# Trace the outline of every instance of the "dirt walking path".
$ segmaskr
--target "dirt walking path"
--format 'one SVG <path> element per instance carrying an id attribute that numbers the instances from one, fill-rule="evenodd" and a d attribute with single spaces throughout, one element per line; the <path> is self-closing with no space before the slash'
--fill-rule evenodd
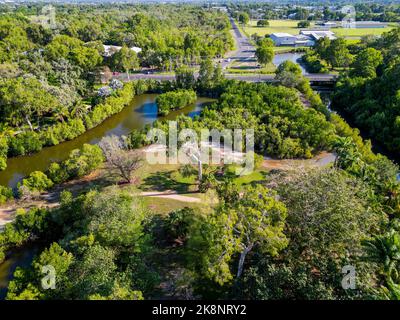
<path id="1" fill-rule="evenodd" d="M 176 191 L 170 190 L 165 190 L 167 191 L 157 192 L 142 192 L 138 195 L 149 197 L 156 197 L 169 199 L 173 199 L 179 201 L 193 203 L 197 203 L 201 202 L 201 198 L 192 197 L 178 194 Z M 192 193 L 195 194 L 200 194 L 198 193 Z"/>
<path id="2" fill-rule="evenodd" d="M 60 195 L 63 190 L 67 190 L 76 195 L 83 190 L 88 183 L 97 179 L 99 175 L 99 171 L 96 171 L 78 180 L 68 182 L 56 187 L 50 192 L 44 193 L 34 200 L 18 201 L 14 200 L 0 206 L 0 230 L 8 223 L 13 221 L 17 209 L 23 209 L 28 210 L 32 208 L 53 208 L 59 206 Z M 336 157 L 333 153 L 323 152 L 311 159 L 305 160 L 294 159 L 290 160 L 284 159 L 284 160 L 265 158 L 262 167 L 269 170 L 289 170 L 298 167 L 322 167 L 334 162 Z M 167 190 L 163 191 L 155 191 L 141 192 L 139 195 L 146 197 L 156 197 L 191 203 L 200 203 L 201 199 L 197 197 L 191 197 L 190 194 L 180 194 L 173 190 Z M 193 195 L 198 195 L 198 193 L 193 193 Z"/>
<path id="3" fill-rule="evenodd" d="M 289 170 L 298 167 L 323 167 L 335 162 L 336 157 L 335 153 L 323 152 L 313 158 L 304 160 L 305 159 L 278 159 L 264 158 L 263 165 L 262 163 L 263 168 L 271 170 Z"/>
<path id="4" fill-rule="evenodd" d="M 59 198 L 60 200 L 60 193 L 58 190 L 53 192 L 40 195 L 39 199 L 27 201 L 14 201 L 10 202 L 5 205 L 0 207 L 0 230 L 4 228 L 5 224 L 13 221 L 18 208 L 21 209 L 28 210 L 34 208 L 48 208 L 48 209 L 56 207 L 60 205 Z M 168 199 L 172 199 L 178 201 L 192 203 L 197 203 L 201 202 L 201 198 L 192 197 L 178 194 L 176 191 L 170 190 L 159 192 L 143 192 L 139 193 L 140 196 L 149 197 L 155 197 Z M 198 194 L 197 192 L 192 194 Z"/>

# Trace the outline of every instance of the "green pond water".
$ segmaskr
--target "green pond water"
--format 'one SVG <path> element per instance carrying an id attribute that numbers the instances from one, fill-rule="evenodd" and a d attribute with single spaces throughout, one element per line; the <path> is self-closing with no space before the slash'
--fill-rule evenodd
<path id="1" fill-rule="evenodd" d="M 129 134 L 132 130 L 142 128 L 147 124 L 154 122 L 158 118 L 157 111 L 157 106 L 155 102 L 157 94 L 144 94 L 134 98 L 130 104 L 119 113 L 109 118 L 98 126 L 90 130 L 73 140 L 65 142 L 55 146 L 43 148 L 40 152 L 32 155 L 16 157 L 8 159 L 7 164 L 7 169 L 0 172 L 0 184 L 15 187 L 18 182 L 24 177 L 35 170 L 45 171 L 51 162 L 63 160 L 67 158 L 72 149 L 80 148 L 85 143 L 95 144 L 100 141 L 102 137 L 114 134 L 119 136 Z M 12 253 L 0 266 L 0 300 L 5 298 L 8 284 L 17 266 L 29 266 L 35 254 L 38 252 L 38 248 L 30 246 L 19 249 Z M 192 117 L 199 114 L 204 106 L 212 103 L 213 99 L 205 98 L 198 98 L 197 102 L 180 110 L 174 111 L 164 118 L 172 120 L 182 113 Z"/>
<path id="2" fill-rule="evenodd" d="M 0 172 L 0 184 L 15 187 L 19 181 L 30 173 L 37 170 L 44 171 L 47 169 L 51 162 L 63 160 L 67 158 L 72 149 L 80 148 L 85 143 L 95 144 L 100 141 L 102 137 L 113 134 L 118 135 L 126 135 L 134 129 L 138 129 L 149 123 L 151 123 L 157 119 L 157 107 L 155 101 L 157 94 L 144 94 L 134 98 L 130 104 L 119 113 L 109 118 L 97 127 L 87 131 L 76 139 L 59 144 L 55 146 L 46 147 L 37 153 L 26 156 L 21 156 L 8 159 L 6 170 Z M 183 109 L 171 112 L 166 118 L 173 119 L 178 115 L 182 113 L 192 116 L 199 114 L 202 108 L 206 104 L 211 103 L 212 99 L 204 98 L 199 98 L 197 102 Z"/>
<path id="3" fill-rule="evenodd" d="M 4 262 L 0 264 L 0 300 L 3 300 L 5 297 L 7 292 L 7 288 L 10 280 L 12 280 L 13 274 L 17 267 L 26 267 L 30 266 L 34 256 L 39 250 L 39 246 L 30 245 L 32 246 L 27 246 L 23 248 L 13 251 L 10 255 Z"/>

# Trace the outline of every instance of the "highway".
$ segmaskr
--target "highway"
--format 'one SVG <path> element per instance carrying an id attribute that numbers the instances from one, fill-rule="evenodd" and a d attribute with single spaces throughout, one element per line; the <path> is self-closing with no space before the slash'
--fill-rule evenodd
<path id="1" fill-rule="evenodd" d="M 251 82 L 275 82 L 275 74 L 256 74 L 252 75 L 230 74 L 225 74 L 226 79 L 233 79 Z M 130 80 L 147 79 L 153 79 L 161 81 L 170 81 L 175 79 L 175 75 L 171 74 L 161 74 L 153 73 L 149 74 L 141 73 L 137 73 L 133 74 L 130 74 Z M 310 82 L 334 82 L 338 76 L 330 74 L 308 74 L 304 76 L 310 80 Z M 126 74 L 122 73 L 115 76 L 113 77 L 122 81 L 128 81 Z M 197 74 L 194 75 L 197 77 Z"/>
<path id="2" fill-rule="evenodd" d="M 221 66 L 225 70 L 228 66 L 228 65 L 235 61 L 235 60 L 239 62 L 244 62 L 255 59 L 255 47 L 251 44 L 249 40 L 246 36 L 242 34 L 232 17 L 230 17 L 230 22 L 232 27 L 234 39 L 236 44 L 236 49 L 233 53 L 229 58 L 222 61 Z"/>

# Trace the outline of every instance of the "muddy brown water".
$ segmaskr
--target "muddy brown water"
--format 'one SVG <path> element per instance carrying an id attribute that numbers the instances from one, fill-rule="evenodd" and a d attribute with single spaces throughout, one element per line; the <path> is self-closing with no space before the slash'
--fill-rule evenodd
<path id="1" fill-rule="evenodd" d="M 53 146 L 44 148 L 40 151 L 31 155 L 9 158 L 7 162 L 7 166 L 6 170 L 0 172 L 0 185 L 7 185 L 14 188 L 21 179 L 36 170 L 45 171 L 52 162 L 66 159 L 71 151 L 80 147 L 86 143 L 94 144 L 100 141 L 102 137 L 114 134 L 119 136 L 129 134 L 132 130 L 142 128 L 147 124 L 151 123 L 158 119 L 157 110 L 157 106 L 155 102 L 157 94 L 145 94 L 134 97 L 131 103 L 119 113 L 112 116 L 96 127 L 87 131 L 83 134 L 75 139 Z M 198 98 L 197 102 L 183 109 L 171 112 L 166 118 L 173 119 L 178 115 L 183 113 L 192 116 L 199 114 L 201 110 L 206 104 L 209 104 L 214 100 L 206 98 Z"/>
<path id="2" fill-rule="evenodd" d="M 143 128 L 146 124 L 150 124 L 159 118 L 157 112 L 157 106 L 155 102 L 157 94 L 145 94 L 134 97 L 131 103 L 119 113 L 112 116 L 96 127 L 86 132 L 75 139 L 50 147 L 46 147 L 37 153 L 31 155 L 12 158 L 8 159 L 7 164 L 7 169 L 0 172 L 0 184 L 15 187 L 20 180 L 31 172 L 38 170 L 45 171 L 52 161 L 60 161 L 66 159 L 71 151 L 80 147 L 86 143 L 94 144 L 100 141 L 102 137 L 114 134 L 120 136 L 129 134 L 132 130 Z M 9 281 L 10 281 L 17 266 L 28 267 L 31 263 L 34 256 L 38 251 L 38 247 L 27 246 L 12 253 L 4 262 L 0 264 L 0 300 L 5 298 L 6 293 Z M 195 103 L 180 110 L 174 111 L 164 118 L 172 120 L 182 113 L 192 117 L 199 114 L 204 106 L 212 103 L 213 99 L 205 98 L 198 98 Z"/>

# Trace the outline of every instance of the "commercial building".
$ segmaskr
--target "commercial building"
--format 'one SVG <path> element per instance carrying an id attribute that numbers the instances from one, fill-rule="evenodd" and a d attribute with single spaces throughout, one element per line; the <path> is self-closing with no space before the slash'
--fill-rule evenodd
<path id="1" fill-rule="evenodd" d="M 334 32 L 327 30 L 301 30 L 300 33 L 302 35 L 310 37 L 310 39 L 314 40 L 315 41 L 319 40 L 320 38 L 324 38 L 326 37 L 332 40 L 336 39 Z"/>
<path id="2" fill-rule="evenodd" d="M 274 42 L 275 46 L 313 46 L 318 39 L 326 37 L 332 40 L 336 38 L 333 32 L 329 31 L 307 30 L 302 30 L 299 35 L 292 35 L 288 33 L 274 33 L 269 36 Z"/>
<path id="3" fill-rule="evenodd" d="M 384 28 L 388 26 L 388 23 L 381 22 L 377 21 L 356 21 L 355 24 L 355 28 Z"/>

